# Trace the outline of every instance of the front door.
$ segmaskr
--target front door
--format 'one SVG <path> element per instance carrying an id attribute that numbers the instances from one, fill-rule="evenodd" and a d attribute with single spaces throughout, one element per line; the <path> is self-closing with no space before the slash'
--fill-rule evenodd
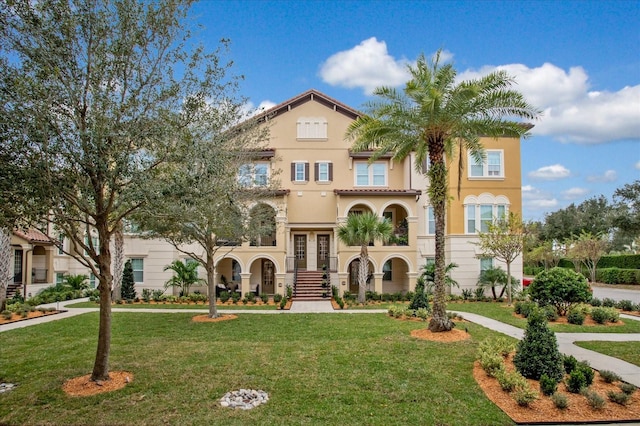
<path id="1" fill-rule="evenodd" d="M 317 235 L 317 269 L 321 270 L 325 264 L 328 268 L 330 267 L 329 262 L 329 247 L 330 235 Z"/>
<path id="2" fill-rule="evenodd" d="M 294 235 L 294 246 L 296 262 L 299 269 L 307 269 L 307 235 Z"/>

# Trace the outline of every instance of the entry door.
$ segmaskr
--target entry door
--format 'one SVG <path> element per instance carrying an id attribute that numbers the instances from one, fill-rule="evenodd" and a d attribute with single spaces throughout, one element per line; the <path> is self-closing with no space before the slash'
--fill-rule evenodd
<path id="1" fill-rule="evenodd" d="M 322 270 L 322 266 L 326 264 L 328 269 L 330 267 L 329 262 L 329 247 L 330 235 L 317 235 L 317 266 L 318 270 Z"/>
<path id="2" fill-rule="evenodd" d="M 295 256 L 297 263 L 299 269 L 307 269 L 307 235 L 294 235 L 294 244 Z"/>

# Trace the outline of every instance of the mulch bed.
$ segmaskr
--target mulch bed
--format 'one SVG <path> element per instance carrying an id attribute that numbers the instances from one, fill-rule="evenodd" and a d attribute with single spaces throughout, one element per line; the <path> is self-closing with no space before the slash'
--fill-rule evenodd
<path id="1" fill-rule="evenodd" d="M 110 392 L 124 388 L 129 383 L 133 380 L 133 374 L 125 371 L 109 372 L 109 379 L 104 381 L 93 381 L 90 379 L 91 375 L 90 374 L 75 378 L 69 380 L 63 384 L 63 390 L 67 395 L 75 397 L 81 397 L 90 396 L 106 392 Z"/>
<path id="2" fill-rule="evenodd" d="M 50 311 L 46 312 L 37 311 L 29 312 L 27 317 L 22 317 L 22 315 L 17 313 L 13 313 L 11 319 L 5 319 L 4 317 L 0 317 L 0 325 L 5 324 L 37 318 L 44 316 L 54 315 L 60 313 L 67 312 L 64 310 L 58 310 L 54 311 Z"/>

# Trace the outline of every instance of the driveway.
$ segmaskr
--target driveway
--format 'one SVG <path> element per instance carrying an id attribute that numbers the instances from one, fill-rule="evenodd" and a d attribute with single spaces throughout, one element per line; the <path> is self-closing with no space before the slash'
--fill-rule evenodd
<path id="1" fill-rule="evenodd" d="M 636 289 L 622 288 L 616 288 L 612 286 L 608 286 L 597 284 L 592 285 L 593 293 L 593 297 L 600 299 L 609 298 L 617 301 L 624 300 L 630 300 L 636 304 L 640 304 L 640 288 Z"/>

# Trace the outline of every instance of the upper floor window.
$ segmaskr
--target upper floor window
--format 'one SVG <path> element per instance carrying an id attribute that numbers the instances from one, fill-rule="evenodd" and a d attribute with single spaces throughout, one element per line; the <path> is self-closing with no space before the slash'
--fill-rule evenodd
<path id="1" fill-rule="evenodd" d="M 257 186 L 266 186 L 268 181 L 269 173 L 269 164 L 265 162 L 266 163 L 245 164 L 240 167 L 238 175 L 238 179 L 241 185 L 246 187 Z"/>
<path id="2" fill-rule="evenodd" d="M 330 162 L 315 162 L 315 180 L 318 182 L 329 182 L 333 180 L 333 164 Z"/>
<path id="3" fill-rule="evenodd" d="M 465 233 L 470 234 L 474 234 L 478 232 L 487 232 L 491 223 L 497 219 L 504 219 L 507 214 L 509 206 L 509 200 L 504 196 L 494 196 L 488 193 L 484 193 L 479 196 L 466 196 L 463 203 L 465 206 Z"/>
<path id="4" fill-rule="evenodd" d="M 434 210 L 432 206 L 427 207 L 427 234 L 432 235 L 436 234 L 435 233 L 435 221 Z"/>
<path id="5" fill-rule="evenodd" d="M 297 139 L 327 139 L 327 120 L 323 117 L 300 117 L 297 121 Z"/>
<path id="6" fill-rule="evenodd" d="M 309 164 L 306 162 L 292 162 L 291 165 L 291 181 L 296 182 L 309 182 Z"/>
<path id="7" fill-rule="evenodd" d="M 469 177 L 476 178 L 495 178 L 504 177 L 504 159 L 502 150 L 487 150 L 485 153 L 485 159 L 481 162 L 476 161 L 470 154 L 469 156 Z"/>
<path id="8" fill-rule="evenodd" d="M 355 162 L 355 186 L 387 186 L 387 167 L 385 162 L 377 162 L 370 165 L 366 162 Z"/>

